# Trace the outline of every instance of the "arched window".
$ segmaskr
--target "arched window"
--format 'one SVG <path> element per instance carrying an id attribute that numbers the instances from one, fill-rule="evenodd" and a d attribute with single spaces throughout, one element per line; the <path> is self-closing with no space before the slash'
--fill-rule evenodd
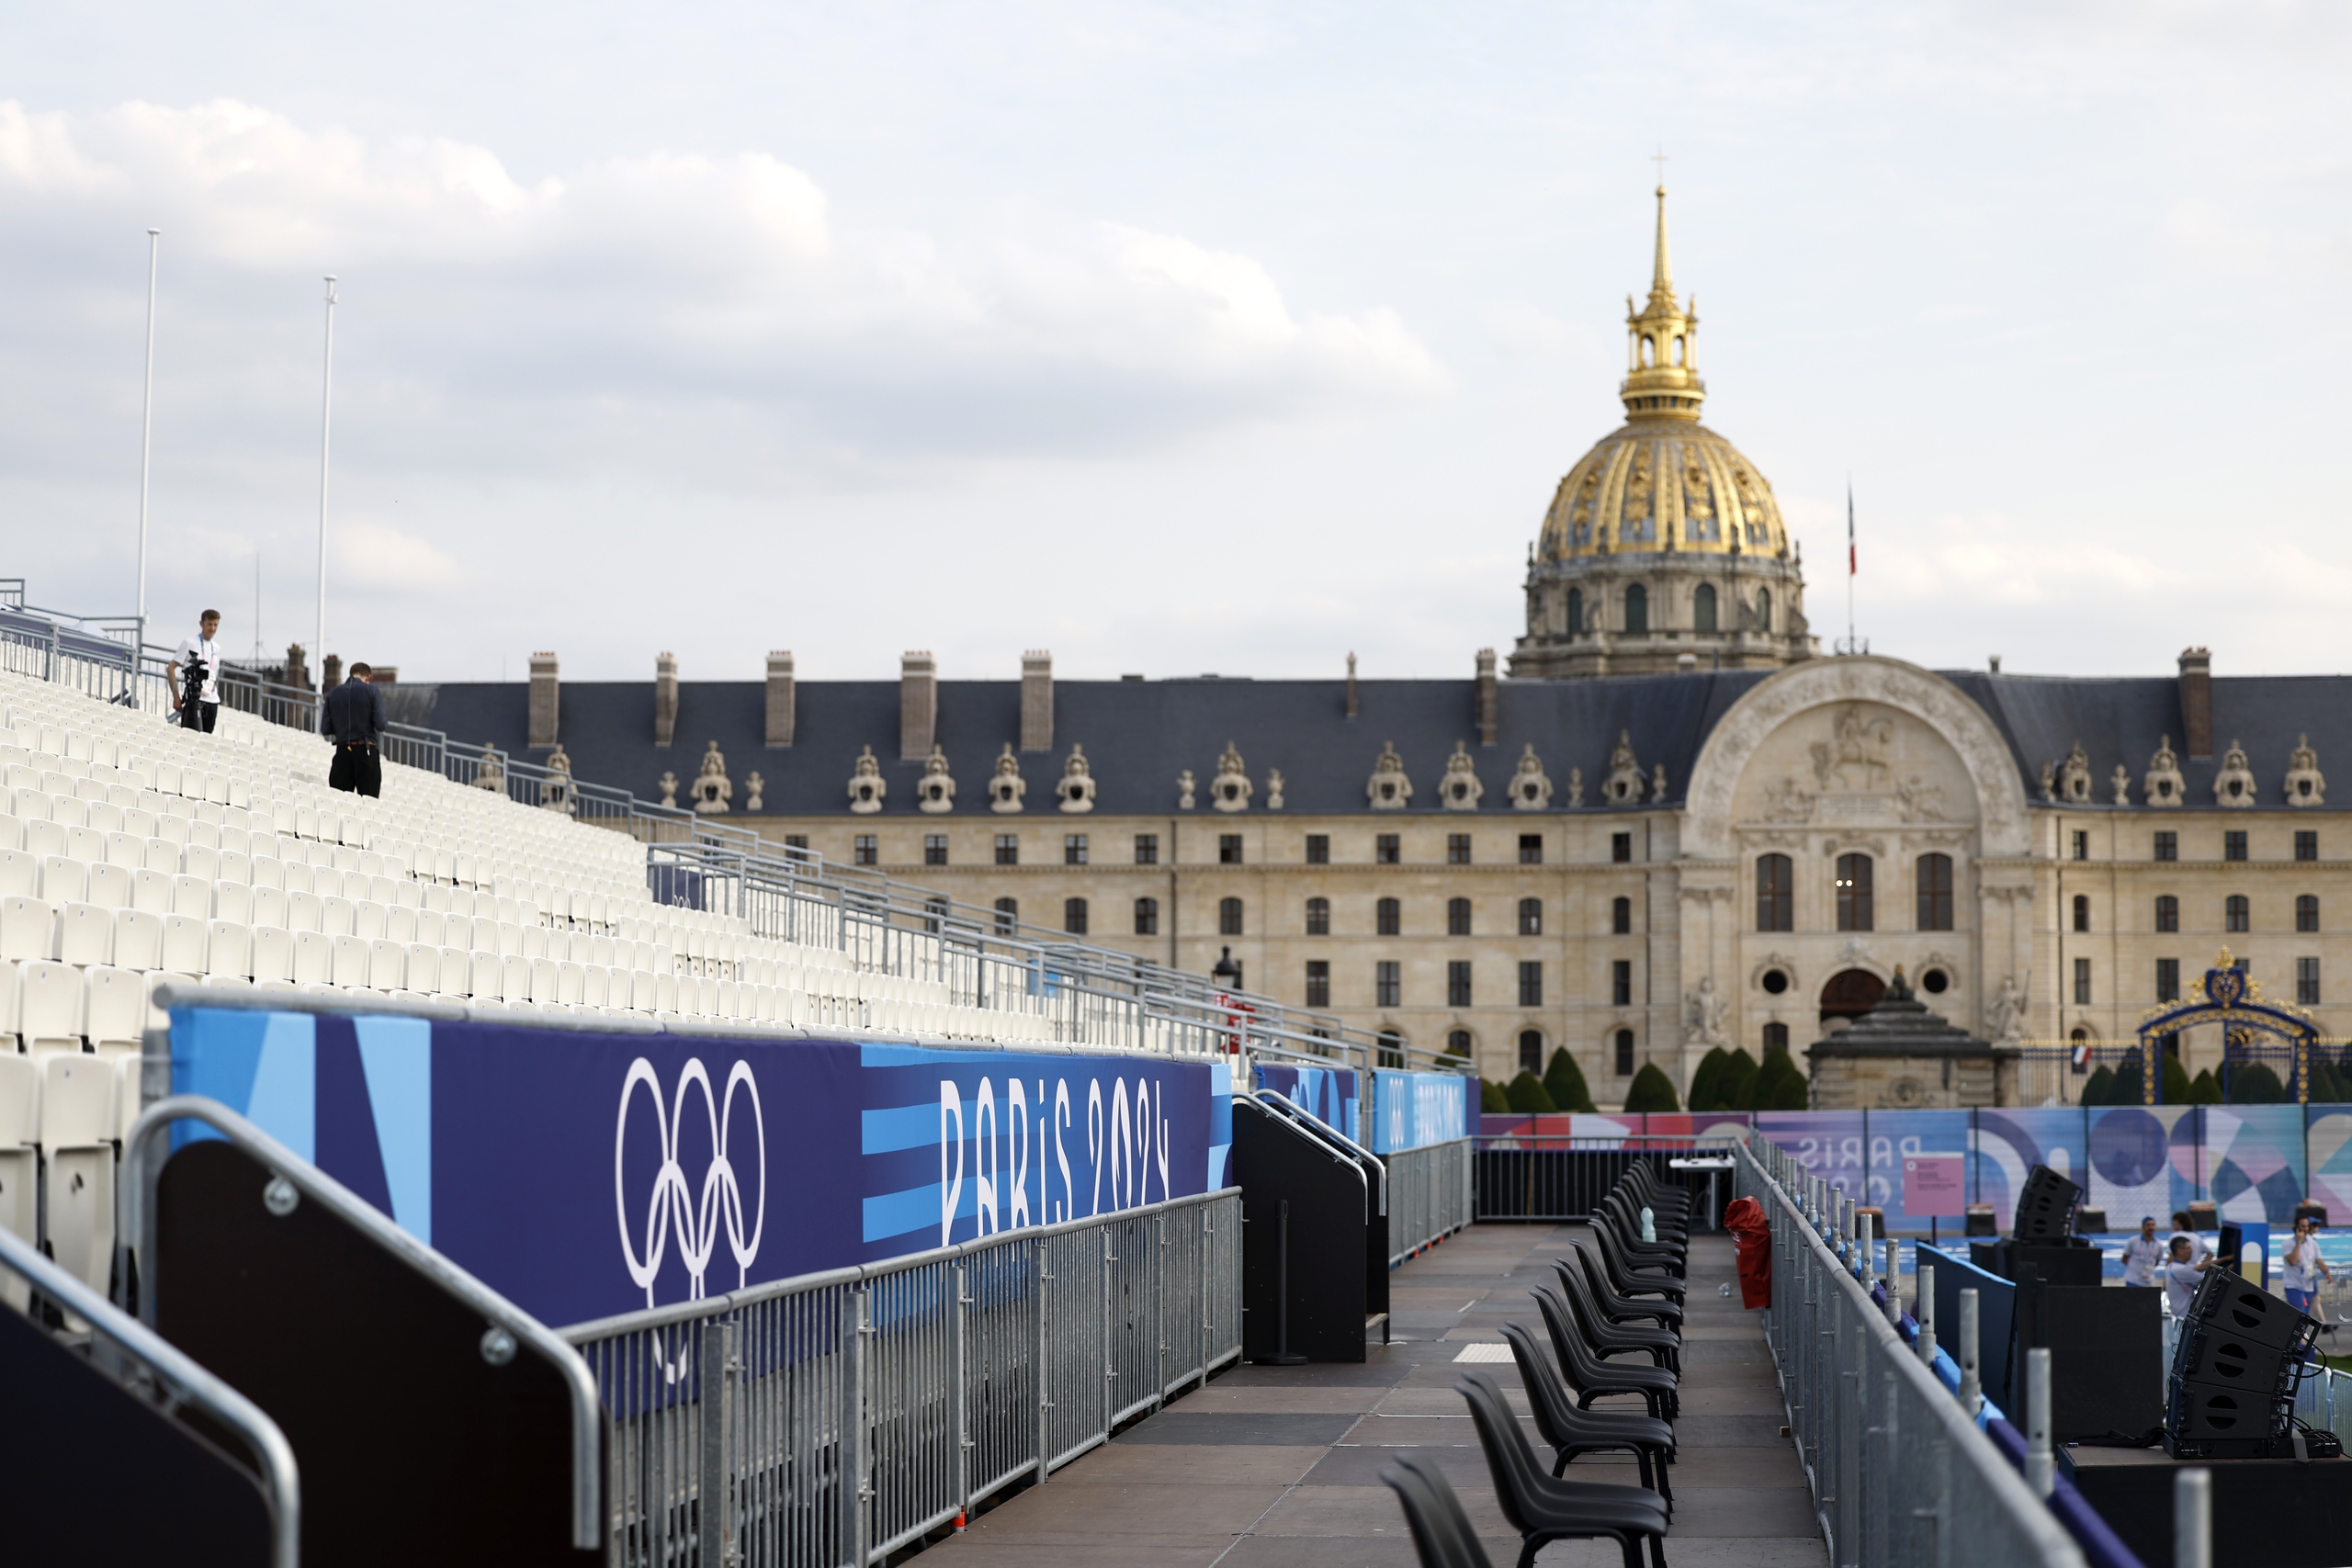
<path id="1" fill-rule="evenodd" d="M 1631 934 L 1633 928 L 1633 907 L 1631 897 L 1620 896 L 1613 899 L 1611 908 L 1611 930 L 1613 934 Z"/>
<path id="2" fill-rule="evenodd" d="M 1243 934 L 1243 900 L 1237 897 L 1226 897 L 1219 901 L 1219 935 L 1237 936 Z"/>
<path id="3" fill-rule="evenodd" d="M 2086 933 L 2091 931 L 2091 918 L 2090 900 L 2086 895 L 2075 895 L 2072 900 L 2072 928 L 2074 931 Z"/>
<path id="4" fill-rule="evenodd" d="M 1400 1032 L 1392 1029 L 1380 1032 L 1377 1037 L 1379 1064 L 1383 1068 L 1402 1069 L 1406 1066 L 1406 1038 Z"/>
<path id="5" fill-rule="evenodd" d="M 1631 1029 L 1621 1029 L 1615 1032 L 1613 1043 L 1615 1074 L 1620 1077 L 1631 1077 L 1634 1070 L 1635 1035 Z"/>
<path id="6" fill-rule="evenodd" d="M 2179 904 L 2177 896 L 2162 895 L 2156 897 L 2154 905 L 2154 930 L 2160 933 L 2177 933 L 2179 930 Z"/>
<path id="7" fill-rule="evenodd" d="M 1920 855 L 1916 863 L 1917 911 L 1917 929 L 1923 931 L 1950 931 L 1953 928 L 1952 863 L 1950 856 L 1939 852 Z"/>
<path id="8" fill-rule="evenodd" d="M 1649 630 L 1648 600 L 1645 587 L 1638 582 L 1626 588 L 1624 599 L 1624 631 L 1629 634 L 1644 634 Z"/>
<path id="9" fill-rule="evenodd" d="M 1769 590 L 1759 589 L 1757 596 L 1756 609 L 1758 630 L 1768 633 L 1772 629 L 1772 605 Z"/>
<path id="10" fill-rule="evenodd" d="M 1401 906 L 1396 898 L 1385 897 L 1378 900 L 1376 907 L 1376 935 L 1394 936 L 1401 933 Z"/>
<path id="11" fill-rule="evenodd" d="M 1152 936 L 1158 934 L 1159 907 L 1156 897 L 1138 897 L 1134 904 L 1134 931 L 1136 936 Z"/>
<path id="12" fill-rule="evenodd" d="M 1569 591 L 1567 602 L 1567 632 L 1571 637 L 1580 634 L 1584 629 L 1584 612 L 1583 598 L 1580 588 L 1572 587 Z"/>
<path id="13" fill-rule="evenodd" d="M 1540 936 L 1543 931 L 1543 904 L 1540 898 L 1529 897 L 1519 900 L 1518 918 L 1519 934 L 1525 936 Z"/>
<path id="14" fill-rule="evenodd" d="M 1871 857 L 1857 852 L 1838 856 L 1836 864 L 1837 929 L 1842 931 L 1873 931 L 1873 863 Z"/>
<path id="15" fill-rule="evenodd" d="M 1472 934 L 1472 903 L 1467 897 L 1455 897 L 1449 900 L 1447 918 L 1448 935 L 1465 936 Z"/>
<path id="16" fill-rule="evenodd" d="M 2250 902 L 2246 897 L 2233 895 L 2225 899 L 2225 931 L 2233 933 L 2243 933 L 2250 931 Z"/>
<path id="17" fill-rule="evenodd" d="M 1471 1057 L 1473 1046 L 1472 1035 L 1465 1030 L 1454 1030 L 1448 1032 L 1446 1054 L 1466 1063 Z"/>
<path id="18" fill-rule="evenodd" d="M 1645 333 L 1640 340 L 1640 362 L 1643 367 L 1654 367 L 1656 352 L 1656 340 Z"/>
<path id="19" fill-rule="evenodd" d="M 1311 936 L 1325 936 L 1330 933 L 1330 907 L 1329 899 L 1317 897 L 1307 899 L 1306 907 L 1306 933 Z"/>
<path id="20" fill-rule="evenodd" d="M 1544 1038 L 1540 1031 L 1531 1029 L 1521 1032 L 1518 1042 L 1521 1070 L 1540 1075 L 1544 1069 Z"/>
<path id="21" fill-rule="evenodd" d="M 1763 1048 L 1767 1051 L 1777 1049 L 1786 1051 L 1789 1046 L 1789 1031 L 1786 1022 L 1767 1022 L 1763 1027 L 1761 1040 Z"/>
<path id="22" fill-rule="evenodd" d="M 2298 932 L 2316 932 L 2320 931 L 2320 906 L 2318 897 L 2311 895 L 2297 896 L 2295 906 L 2296 929 Z"/>
<path id="23" fill-rule="evenodd" d="M 944 928 L 944 924 L 951 910 L 951 901 L 944 896 L 934 896 L 925 900 L 926 916 L 924 928 L 928 933 L 938 934 Z"/>
<path id="24" fill-rule="evenodd" d="M 1757 910 L 1757 930 L 1763 932 L 1793 931 L 1793 877 L 1792 858 L 1785 854 L 1770 853 L 1758 857 L 1756 868 Z"/>
<path id="25" fill-rule="evenodd" d="M 1678 367 L 1685 364 L 1685 339 L 1678 333 L 1671 341 L 1671 363 Z"/>
<path id="26" fill-rule="evenodd" d="M 1089 927 L 1089 912 L 1087 899 L 1072 897 L 1064 900 L 1064 927 L 1066 934 L 1081 935 L 1087 934 Z"/>
<path id="27" fill-rule="evenodd" d="M 1702 583 L 1695 590 L 1693 600 L 1693 622 L 1695 630 L 1702 633 L 1713 633 L 1718 631 L 1718 604 L 1716 592 L 1713 585 Z"/>
<path id="28" fill-rule="evenodd" d="M 996 918 L 996 928 L 999 934 L 1011 935 L 1014 933 L 1019 922 L 1019 908 L 1017 900 L 1012 897 L 1000 897 L 993 902 Z"/>

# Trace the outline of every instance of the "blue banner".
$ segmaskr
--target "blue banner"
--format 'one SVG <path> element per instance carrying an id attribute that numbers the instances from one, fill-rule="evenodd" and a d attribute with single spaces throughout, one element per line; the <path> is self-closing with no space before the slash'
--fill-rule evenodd
<path id="1" fill-rule="evenodd" d="M 539 1027 L 198 1008 L 173 1011 L 174 1091 L 211 1096 L 241 1112 L 531 1314 L 557 1325 L 1216 1189 L 1227 1184 L 1231 1071 L 1223 1065 L 1148 1057 L 584 1032 Z"/>
<path id="2" fill-rule="evenodd" d="M 1329 1127 L 1359 1143 L 1363 1143 L 1357 1071 L 1351 1068 L 1321 1068 L 1261 1065 L 1254 1068 L 1258 1089 L 1286 1100 Z"/>
<path id="3" fill-rule="evenodd" d="M 1374 1136 L 1370 1145 L 1375 1154 L 1396 1153 L 1471 1135 L 1471 1107 L 1476 1103 L 1467 1087 L 1475 1080 L 1461 1075 L 1381 1070 L 1374 1071 Z"/>

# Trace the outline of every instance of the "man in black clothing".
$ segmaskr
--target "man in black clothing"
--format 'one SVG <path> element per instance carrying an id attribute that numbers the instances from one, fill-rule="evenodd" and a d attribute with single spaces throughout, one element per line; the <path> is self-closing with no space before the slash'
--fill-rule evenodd
<path id="1" fill-rule="evenodd" d="M 347 681 L 330 691 L 322 705 L 322 732 L 334 742 L 335 750 L 328 782 L 333 789 L 379 797 L 382 773 L 378 741 L 388 722 L 383 696 L 370 682 L 371 668 L 362 661 L 351 665 Z"/>

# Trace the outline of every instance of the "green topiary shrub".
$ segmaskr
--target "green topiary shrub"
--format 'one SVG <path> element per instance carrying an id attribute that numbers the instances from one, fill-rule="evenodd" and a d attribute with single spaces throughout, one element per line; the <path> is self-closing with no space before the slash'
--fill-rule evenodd
<path id="1" fill-rule="evenodd" d="M 1572 1055 L 1563 1048 L 1555 1050 L 1544 1078 L 1544 1085 L 1555 1109 L 1563 1111 L 1594 1112 L 1596 1109 L 1581 1070 Z"/>
<path id="2" fill-rule="evenodd" d="M 1757 1060 L 1742 1046 L 1728 1052 L 1714 1086 L 1716 1103 L 1706 1109 L 1736 1110 L 1746 1108 L 1745 1098 L 1758 1070 Z"/>
<path id="3" fill-rule="evenodd" d="M 2113 1097 L 2117 1075 L 2108 1066 L 2103 1065 L 2097 1067 L 2089 1076 L 2078 1099 L 2078 1103 L 2084 1106 L 2101 1106 L 2114 1103 Z"/>
<path id="4" fill-rule="evenodd" d="M 2241 1104 L 2273 1104 L 2284 1102 L 2287 1098 L 2285 1089 L 2275 1071 L 2265 1063 L 2254 1062 L 2239 1066 L 2230 1074 L 2227 1093 L 2228 1102 Z"/>
<path id="5" fill-rule="evenodd" d="M 1724 1047 L 1713 1047 L 1707 1052 L 1693 1071 L 1690 1083 L 1689 1108 L 1694 1111 L 1724 1109 L 1717 1102 L 1716 1081 L 1729 1055 Z"/>
<path id="6" fill-rule="evenodd" d="M 2161 1080 L 2161 1102 L 2167 1104 L 2190 1104 L 2190 1080 L 2178 1056 L 2166 1053 L 2164 1057 L 2163 1075 Z"/>
<path id="7" fill-rule="evenodd" d="M 1506 1095 L 1509 1111 L 1523 1113 L 1549 1113 L 1556 1109 L 1542 1081 L 1532 1073 L 1521 1071 L 1508 1086 Z"/>
<path id="8" fill-rule="evenodd" d="M 2309 1100 L 2313 1103 L 2344 1103 L 2351 1098 L 2342 1068 L 2322 1057 L 2314 1056 L 2310 1066 Z"/>
<path id="9" fill-rule="evenodd" d="M 1795 1067 L 1790 1053 L 1784 1048 L 1775 1047 L 1767 1051 L 1746 1091 L 1740 1109 L 1755 1111 L 1802 1110 L 1810 1107 L 1809 1086 L 1804 1075 Z"/>
<path id="10" fill-rule="evenodd" d="M 1644 1066 L 1631 1082 L 1623 1109 L 1628 1112 L 1673 1112 L 1681 1109 L 1671 1081 L 1654 1062 Z"/>
<path id="11" fill-rule="evenodd" d="M 2113 1105 L 2132 1105 L 2142 1103 L 2143 1085 L 2142 1068 L 2137 1061 L 2128 1060 L 2117 1066 L 2113 1078 L 2113 1086 L 2106 1103 Z"/>
<path id="12" fill-rule="evenodd" d="M 1508 1113 L 1511 1108 L 1504 1087 L 1492 1081 L 1481 1078 L 1481 1112 Z"/>
<path id="13" fill-rule="evenodd" d="M 2187 1102 L 2193 1104 L 2213 1104 L 2222 1102 L 2221 1089 L 2210 1069 L 2201 1069 L 2190 1085 Z"/>

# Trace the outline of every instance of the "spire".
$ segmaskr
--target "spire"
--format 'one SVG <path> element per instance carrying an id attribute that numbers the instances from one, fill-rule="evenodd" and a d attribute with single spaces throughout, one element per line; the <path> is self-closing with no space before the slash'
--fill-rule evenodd
<path id="1" fill-rule="evenodd" d="M 1674 297 L 1673 292 L 1666 209 L 1667 190 L 1661 183 L 1656 192 L 1657 205 L 1653 277 L 1650 298 L 1654 303 L 1663 297 L 1670 305 Z"/>
<path id="2" fill-rule="evenodd" d="M 1621 397 L 1631 418 L 1697 420 L 1705 388 L 1695 370 L 1695 312 L 1677 299 L 1673 284 L 1666 210 L 1666 189 L 1662 182 L 1656 187 L 1657 209 L 1653 276 L 1646 304 L 1637 311 L 1628 299 L 1628 377 L 1621 387 Z"/>

